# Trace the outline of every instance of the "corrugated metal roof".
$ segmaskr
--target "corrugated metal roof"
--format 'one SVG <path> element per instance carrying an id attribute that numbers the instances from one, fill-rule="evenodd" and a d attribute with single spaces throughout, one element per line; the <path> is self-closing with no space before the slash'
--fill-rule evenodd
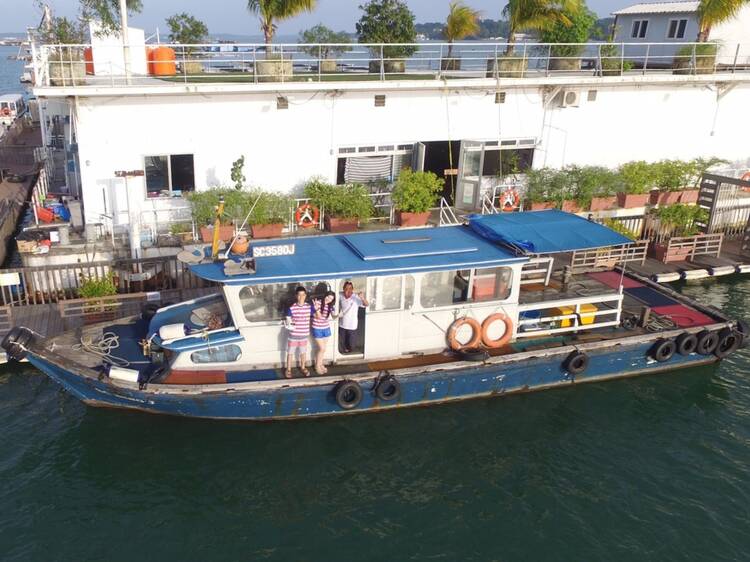
<path id="1" fill-rule="evenodd" d="M 699 1 L 685 1 L 683 2 L 667 2 L 641 3 L 632 5 L 617 11 L 612 12 L 613 15 L 651 14 L 664 13 L 682 13 L 695 12 L 699 5 Z"/>

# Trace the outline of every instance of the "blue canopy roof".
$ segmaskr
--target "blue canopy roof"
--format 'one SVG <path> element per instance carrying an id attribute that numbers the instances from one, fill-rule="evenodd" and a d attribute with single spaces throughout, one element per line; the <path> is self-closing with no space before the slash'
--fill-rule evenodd
<path id="1" fill-rule="evenodd" d="M 527 254 L 545 254 L 597 248 L 631 243 L 630 239 L 604 226 L 576 215 L 556 210 L 546 210 L 518 213 L 504 213 L 489 215 L 474 215 L 470 217 L 469 227 L 489 240 L 509 245 Z"/>
<path id="2" fill-rule="evenodd" d="M 527 261 L 526 257 L 520 257 L 484 238 L 466 226 L 452 226 L 402 230 L 364 232 L 344 235 L 296 237 L 252 243 L 253 248 L 282 244 L 295 244 L 294 255 L 256 257 L 256 273 L 226 276 L 222 261 L 189 266 L 194 273 L 204 279 L 229 284 L 249 284 L 278 283 L 360 276 L 380 276 L 414 272 L 491 267 L 510 263 Z"/>

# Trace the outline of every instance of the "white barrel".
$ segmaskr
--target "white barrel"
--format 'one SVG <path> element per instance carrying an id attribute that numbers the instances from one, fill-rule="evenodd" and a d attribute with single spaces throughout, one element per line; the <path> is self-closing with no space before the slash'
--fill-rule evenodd
<path id="1" fill-rule="evenodd" d="M 139 371 L 132 369 L 125 368 L 112 365 L 109 370 L 109 377 L 115 379 L 130 382 L 137 383 L 138 381 Z"/>
<path id="2" fill-rule="evenodd" d="M 171 324 L 163 326 L 159 329 L 159 335 L 163 342 L 164 341 L 181 338 L 187 336 L 187 330 L 184 324 L 180 323 L 181 324 Z"/>

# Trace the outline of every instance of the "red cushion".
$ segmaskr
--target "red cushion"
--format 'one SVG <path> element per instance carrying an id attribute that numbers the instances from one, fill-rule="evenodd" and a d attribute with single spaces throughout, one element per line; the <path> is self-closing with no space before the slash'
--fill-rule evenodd
<path id="1" fill-rule="evenodd" d="M 633 279 L 626 276 L 622 276 L 619 272 L 611 271 L 604 272 L 593 272 L 587 274 L 589 277 L 612 288 L 619 288 L 621 279 L 624 289 L 642 287 L 643 284 Z"/>
<path id="2" fill-rule="evenodd" d="M 663 306 L 652 308 L 652 311 L 657 314 L 668 317 L 677 324 L 678 327 L 690 327 L 706 325 L 715 323 L 717 321 L 702 313 L 680 304 L 673 305 Z"/>

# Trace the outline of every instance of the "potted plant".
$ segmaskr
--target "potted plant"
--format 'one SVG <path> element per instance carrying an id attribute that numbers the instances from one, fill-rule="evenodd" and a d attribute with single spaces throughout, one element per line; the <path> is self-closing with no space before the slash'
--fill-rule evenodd
<path id="1" fill-rule="evenodd" d="M 717 51 L 717 45 L 714 43 L 701 43 L 703 44 L 687 45 L 679 49 L 675 54 L 672 67 L 673 69 L 673 74 L 711 74 L 715 71 Z"/>
<path id="2" fill-rule="evenodd" d="M 601 76 L 620 76 L 623 72 L 627 72 L 633 68 L 633 62 L 623 58 L 624 54 L 621 50 L 621 45 L 613 43 L 604 43 L 599 48 L 599 65 L 598 74 Z"/>
<path id="3" fill-rule="evenodd" d="M 659 228 L 669 228 L 671 237 L 685 237 L 694 236 L 700 233 L 699 223 L 705 223 L 708 219 L 708 214 L 707 210 L 694 205 L 674 204 L 675 205 L 664 206 L 654 210 L 653 213 L 659 220 Z M 655 243 L 653 247 L 653 252 L 657 260 L 663 261 L 667 256 L 668 243 Z M 691 248 L 687 248 L 673 249 L 673 256 L 688 256 Z"/>
<path id="4" fill-rule="evenodd" d="M 244 217 L 243 210 L 249 208 L 249 203 L 246 192 L 239 191 L 232 189 L 213 188 L 208 190 L 189 193 L 186 197 L 191 204 L 191 210 L 194 221 L 200 228 L 201 239 L 205 243 L 213 242 L 213 232 L 217 209 L 220 199 L 224 199 L 224 212 L 221 218 L 219 239 L 228 243 L 234 236 L 233 219 Z"/>
<path id="5" fill-rule="evenodd" d="M 568 199 L 572 196 L 571 179 L 566 170 L 558 170 L 550 168 L 542 168 L 540 169 L 528 169 L 527 174 L 526 196 L 530 204 L 531 210 L 539 210 L 557 208 L 562 208 L 575 213 L 575 202 Z"/>
<path id="6" fill-rule="evenodd" d="M 49 46 L 47 59 L 50 83 L 54 86 L 65 86 L 80 85 L 84 83 L 86 72 L 86 65 L 83 48 L 77 46 L 84 42 L 85 32 L 85 22 L 74 22 L 65 17 L 52 17 L 48 26 L 42 33 L 41 41 Z"/>
<path id="7" fill-rule="evenodd" d="M 687 189 L 683 189 L 679 202 L 687 204 L 697 203 L 699 195 L 699 187 L 703 176 L 709 169 L 719 165 L 726 165 L 731 163 L 727 160 L 715 157 L 705 158 L 700 157 L 691 161 L 692 166 L 691 170 L 692 174 L 689 181 Z"/>
<path id="8" fill-rule="evenodd" d="M 621 190 L 617 194 L 618 205 L 623 208 L 634 208 L 646 206 L 649 202 L 650 198 L 649 192 L 654 184 L 654 174 L 652 165 L 644 161 L 632 161 L 621 165 L 618 170 L 619 179 L 622 185 Z"/>
<path id="9" fill-rule="evenodd" d="M 567 173 L 578 209 L 588 209 L 593 212 L 609 209 L 615 206 L 617 202 L 615 185 L 616 175 L 608 169 L 600 166 L 577 166 L 573 165 L 566 168 Z"/>
<path id="10" fill-rule="evenodd" d="M 100 278 L 81 275 L 81 280 L 78 292 L 79 297 L 86 300 L 83 310 L 85 324 L 90 324 L 114 319 L 115 315 L 116 303 L 101 299 L 105 297 L 113 296 L 117 294 L 117 287 L 115 284 L 113 275 L 111 272 Z"/>
<path id="11" fill-rule="evenodd" d="M 169 230 L 172 235 L 180 239 L 184 243 L 189 243 L 194 241 L 193 236 L 192 227 L 190 224 L 183 222 L 177 222 L 170 224 Z"/>
<path id="12" fill-rule="evenodd" d="M 677 160 L 662 160 L 652 165 L 655 179 L 655 184 L 659 189 L 656 199 L 656 203 L 660 205 L 670 205 L 675 204 L 681 201 L 681 191 L 687 186 L 691 179 L 693 174 L 693 163 Z"/>
<path id="13" fill-rule="evenodd" d="M 593 27 L 598 17 L 583 4 L 563 11 L 565 19 L 558 19 L 551 25 L 541 30 L 540 39 L 542 43 L 552 43 L 549 53 L 548 69 L 555 71 L 581 70 L 581 55 L 585 48 L 584 44 L 588 41 Z"/>
<path id="14" fill-rule="evenodd" d="M 291 78 L 293 73 L 293 63 L 291 54 L 285 57 L 282 52 L 273 52 L 271 45 L 277 26 L 277 22 L 291 18 L 305 11 L 312 11 L 316 4 L 316 0 L 248 0 L 247 7 L 251 12 L 259 16 L 261 28 L 264 34 L 265 46 L 265 59 L 255 61 L 254 71 L 258 82 L 278 81 Z"/>
<path id="15" fill-rule="evenodd" d="M 365 220 L 371 217 L 373 212 L 372 203 L 366 188 L 360 184 L 335 185 L 329 184 L 319 179 L 312 179 L 304 187 L 305 197 L 309 198 L 312 204 L 316 206 L 324 212 L 324 222 L 326 230 L 330 232 L 348 232 L 357 230 L 360 220 Z"/>
<path id="16" fill-rule="evenodd" d="M 416 43 L 416 31 L 414 23 L 414 15 L 402 0 L 371 0 L 359 7 L 365 12 L 356 24 L 356 31 L 359 43 L 396 43 L 402 45 L 386 46 L 375 46 L 370 48 L 372 55 L 377 58 L 369 63 L 369 72 L 378 74 L 382 72 L 386 74 L 405 72 L 405 60 L 417 51 L 417 46 L 407 44 Z"/>
<path id="17" fill-rule="evenodd" d="M 444 185 L 444 181 L 432 172 L 414 171 L 406 167 L 400 173 L 392 193 L 392 200 L 396 210 L 397 223 L 401 226 L 424 226 L 428 221 L 430 214 L 430 209 L 435 205 Z"/>
<path id="18" fill-rule="evenodd" d="M 335 32 L 321 23 L 309 29 L 304 31 L 300 35 L 300 43 L 313 43 L 317 45 L 306 47 L 302 47 L 301 50 L 318 60 L 319 67 L 319 71 L 324 74 L 329 74 L 337 72 L 337 64 L 336 57 L 351 50 L 346 44 L 350 43 L 349 35 L 345 32 Z"/>
<path id="19" fill-rule="evenodd" d="M 255 239 L 280 237 L 285 223 L 288 220 L 292 205 L 292 200 L 287 196 L 273 192 L 258 191 L 251 192 L 251 198 L 255 206 L 252 209 L 249 220 L 252 237 Z"/>
<path id="20" fill-rule="evenodd" d="M 447 56 L 441 60 L 441 70 L 461 70 L 461 59 L 452 57 L 453 45 L 454 41 L 459 41 L 469 36 L 476 35 L 480 30 L 478 19 L 481 13 L 465 5 L 461 0 L 453 0 L 449 6 L 449 11 L 443 31 L 443 36 L 448 43 L 448 47 Z"/>

